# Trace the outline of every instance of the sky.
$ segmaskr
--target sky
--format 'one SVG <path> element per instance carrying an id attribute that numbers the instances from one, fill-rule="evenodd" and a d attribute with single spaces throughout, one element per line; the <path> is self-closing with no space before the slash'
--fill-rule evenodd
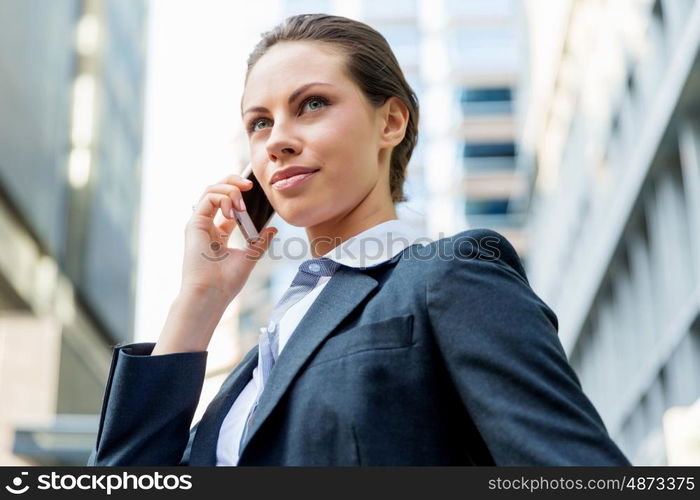
<path id="1" fill-rule="evenodd" d="M 135 329 L 135 342 L 157 341 L 171 304 L 179 291 L 184 243 L 184 227 L 191 214 L 191 209 L 208 185 L 237 170 L 237 160 L 240 156 L 233 139 L 241 126 L 240 103 L 247 56 L 259 39 L 261 33 L 273 27 L 282 17 L 280 1 L 270 0 L 241 3 L 224 0 L 151 0 L 149 4 L 148 51 L 142 190 Z"/>

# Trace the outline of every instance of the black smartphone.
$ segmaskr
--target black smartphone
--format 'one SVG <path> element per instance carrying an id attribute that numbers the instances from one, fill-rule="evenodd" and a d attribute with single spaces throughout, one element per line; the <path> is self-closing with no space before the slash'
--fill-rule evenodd
<path id="1" fill-rule="evenodd" d="M 234 213 L 236 221 L 246 241 L 250 243 L 260 239 L 259 234 L 262 230 L 269 222 L 274 214 L 274 210 L 262 187 L 254 175 L 250 162 L 240 176 L 253 182 L 253 187 L 245 191 L 241 191 L 244 202 L 246 206 L 246 211 L 239 211 L 234 208 Z"/>

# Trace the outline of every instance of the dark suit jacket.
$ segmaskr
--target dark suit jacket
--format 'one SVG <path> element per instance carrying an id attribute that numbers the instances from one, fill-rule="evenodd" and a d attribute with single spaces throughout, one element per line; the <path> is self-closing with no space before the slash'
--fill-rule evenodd
<path id="1" fill-rule="evenodd" d="M 261 399 L 256 418 L 241 451 L 239 465 L 631 465 L 609 436 L 597 411 L 586 397 L 558 339 L 556 314 L 531 290 L 516 251 L 500 233 L 478 228 L 424 245 L 413 245 L 381 265 L 365 270 L 341 266 L 305 315 L 279 357 Z M 87 465 L 215 465 L 217 440 L 221 423 L 257 365 L 257 346 L 248 353 L 226 380 L 197 425 L 190 429 L 204 379 L 207 352 L 149 356 L 155 343 L 136 343 L 115 348 L 105 393 L 96 446 Z"/>

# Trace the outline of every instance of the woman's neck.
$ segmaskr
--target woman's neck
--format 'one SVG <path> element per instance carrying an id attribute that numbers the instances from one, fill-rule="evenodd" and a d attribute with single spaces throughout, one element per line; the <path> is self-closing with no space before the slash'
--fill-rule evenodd
<path id="1" fill-rule="evenodd" d="M 306 228 L 307 237 L 311 248 L 311 253 L 315 259 L 324 255 L 347 240 L 378 224 L 391 220 L 397 219 L 396 211 L 392 202 L 390 205 L 376 210 L 368 210 L 360 204 L 350 212 Z"/>

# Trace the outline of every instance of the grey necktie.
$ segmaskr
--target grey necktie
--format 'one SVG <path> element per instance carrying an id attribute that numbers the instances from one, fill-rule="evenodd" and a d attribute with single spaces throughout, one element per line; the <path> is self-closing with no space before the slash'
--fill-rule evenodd
<path id="1" fill-rule="evenodd" d="M 256 400 L 247 417 L 239 445 L 239 456 L 242 445 L 252 424 L 256 409 L 265 385 L 278 356 L 279 326 L 279 321 L 287 310 L 314 289 L 321 276 L 332 276 L 341 264 L 330 259 L 323 257 L 304 261 L 301 265 L 289 288 L 283 295 L 272 310 L 268 327 L 262 327 L 259 339 L 258 366 L 261 374 L 262 382 L 258 390 Z"/>

